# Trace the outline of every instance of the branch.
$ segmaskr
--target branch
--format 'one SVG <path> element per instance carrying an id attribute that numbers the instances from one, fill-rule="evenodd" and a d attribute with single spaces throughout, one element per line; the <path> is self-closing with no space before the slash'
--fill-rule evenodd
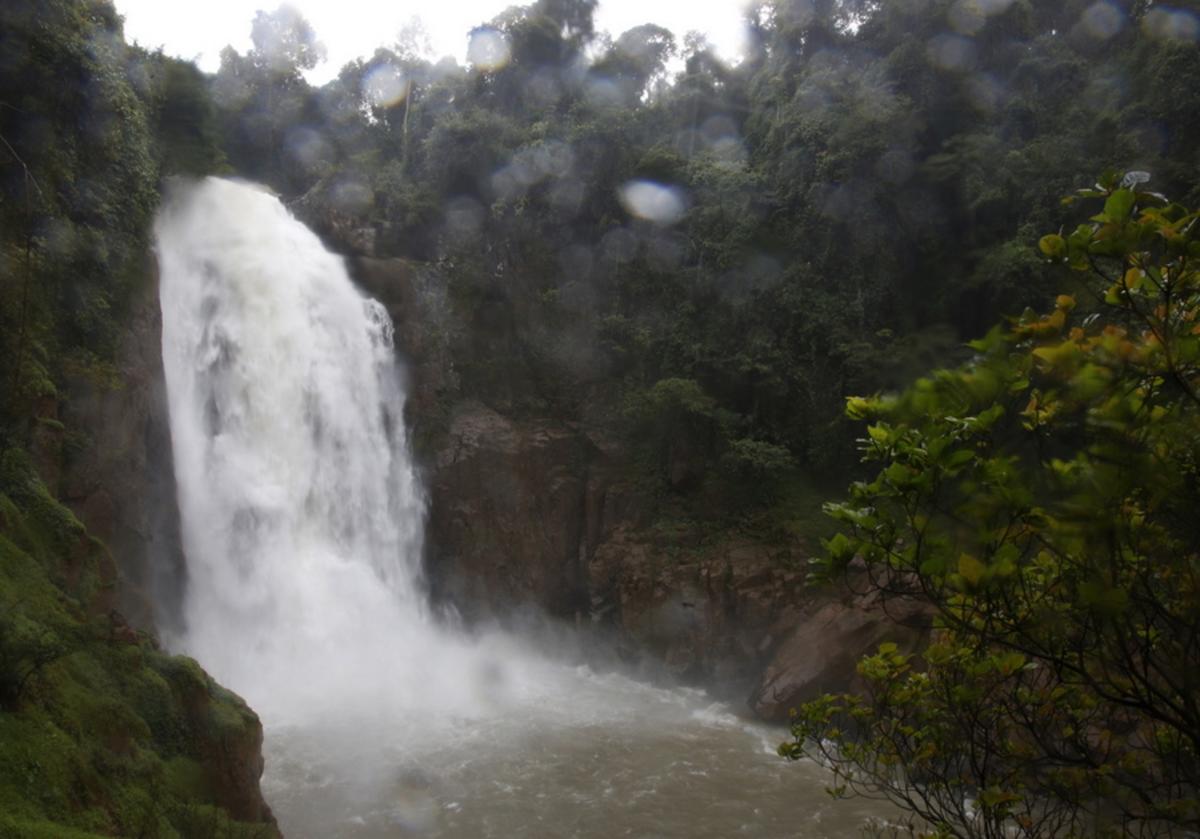
<path id="1" fill-rule="evenodd" d="M 12 156 L 23 168 L 26 179 L 32 183 L 41 198 L 45 201 L 45 195 L 29 167 L 16 151 L 6 138 L 0 133 L 0 140 Z"/>

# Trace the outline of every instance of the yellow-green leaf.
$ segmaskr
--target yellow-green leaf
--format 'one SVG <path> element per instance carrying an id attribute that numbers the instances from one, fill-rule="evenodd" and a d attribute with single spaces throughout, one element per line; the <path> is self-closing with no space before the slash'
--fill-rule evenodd
<path id="1" fill-rule="evenodd" d="M 986 566 L 976 558 L 969 554 L 964 553 L 960 555 L 958 563 L 958 572 L 970 585 L 977 585 L 982 578 L 986 570 Z"/>
<path id="2" fill-rule="evenodd" d="M 1039 241 L 1039 247 L 1043 254 L 1053 259 L 1062 258 L 1066 253 L 1067 249 L 1066 240 L 1060 235 L 1056 234 L 1052 234 L 1042 237 Z"/>

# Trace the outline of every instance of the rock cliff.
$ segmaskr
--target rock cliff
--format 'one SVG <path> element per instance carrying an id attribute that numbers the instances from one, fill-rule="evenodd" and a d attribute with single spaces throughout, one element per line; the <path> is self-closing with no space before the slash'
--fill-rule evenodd
<path id="1" fill-rule="evenodd" d="M 452 347 L 471 328 L 456 319 L 437 269 L 396 260 L 359 258 L 351 264 L 362 287 L 387 306 L 396 325 L 398 350 L 408 359 L 413 383 L 409 410 L 429 492 L 428 575 L 434 597 L 451 603 L 469 620 L 504 619 L 529 607 L 604 636 L 625 660 L 649 672 L 659 671 L 742 698 L 764 719 L 785 720 L 790 707 L 823 691 L 847 688 L 854 681 L 856 659 L 888 640 L 913 649 L 927 634 L 926 622 L 909 614 L 902 624 L 876 606 L 834 591 L 807 589 L 805 546 L 762 542 L 741 533 L 665 532 L 646 516 L 653 504 L 630 476 L 630 457 L 620 444 L 573 417 L 538 415 L 483 401 L 459 386 Z"/>
<path id="2" fill-rule="evenodd" d="M 75 440 L 62 451 L 61 468 L 49 474 L 51 490 L 73 510 L 91 534 L 105 543 L 120 564 L 121 584 L 117 589 L 119 607 L 138 628 L 176 630 L 186 572 L 181 546 L 167 404 L 161 354 L 161 316 L 156 283 L 147 282 L 135 297 L 114 370 L 100 376 L 79 371 L 67 376 L 60 412 L 64 427 L 74 430 Z M 154 265 L 147 265 L 147 276 L 154 276 Z"/>

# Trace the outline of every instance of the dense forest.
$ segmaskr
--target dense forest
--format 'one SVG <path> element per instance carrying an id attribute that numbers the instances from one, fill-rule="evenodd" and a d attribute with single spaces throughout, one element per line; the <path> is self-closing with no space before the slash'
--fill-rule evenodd
<path id="1" fill-rule="evenodd" d="M 702 520 L 759 512 L 754 527 L 783 527 L 821 491 L 837 487 L 857 458 L 841 406 L 846 396 L 896 388 L 925 370 L 959 357 L 963 341 L 983 335 L 1000 317 L 1048 302 L 1060 289 L 1042 272 L 1036 238 L 1069 222 L 1059 199 L 1109 167 L 1153 172 L 1153 188 L 1185 202 L 1196 200 L 1195 41 L 1172 33 L 1171 11 L 1077 3 L 849 3 L 763 4 L 749 13 L 751 44 L 742 63 L 728 68 L 701 39 L 642 25 L 607 43 L 592 32 L 592 3 L 554 2 L 511 11 L 471 35 L 479 59 L 467 68 L 421 59 L 418 44 L 398 44 L 348 66 L 321 90 L 304 84 L 302 72 L 316 60 L 318 35 L 283 15 L 259 17 L 250 55 L 227 52 L 210 84 L 212 111 L 196 91 L 193 136 L 215 136 L 231 170 L 268 182 L 332 236 L 369 235 L 375 254 L 438 263 L 454 305 L 471 325 L 468 335 L 448 336 L 462 390 L 514 411 L 550 412 L 611 428 L 638 448 L 647 479 Z M 194 148 L 191 166 L 202 167 L 216 153 Z"/>
<path id="2" fill-rule="evenodd" d="M 841 420 L 844 397 L 895 388 L 955 356 L 1002 317 L 1047 304 L 1060 289 L 1047 278 L 1033 242 L 1073 220 L 1058 200 L 1109 168 L 1150 171 L 1153 189 L 1187 204 L 1198 200 L 1195 41 L 1188 12 L 1149 4 L 860 2 L 762 4 L 747 13 L 752 37 L 744 60 L 730 68 L 695 33 L 683 38 L 648 23 L 610 40 L 593 31 L 591 2 L 555 2 L 514 9 L 471 33 L 473 64 L 423 57 L 419 33 L 345 67 L 334 81 L 315 89 L 302 76 L 321 58 L 319 34 L 288 8 L 256 17 L 247 56 L 228 48 L 214 77 L 186 63 L 126 46 L 110 9 L 66 4 L 8 10 L 10 40 L 31 36 L 4 76 L 5 211 L 8 416 L 50 382 L 44 360 L 102 366 L 122 302 L 140 267 L 148 220 L 161 179 L 169 174 L 234 173 L 269 184 L 335 243 L 439 265 L 455 307 L 470 316 L 472 335 L 449 336 L 462 389 L 515 410 L 550 411 L 616 427 L 643 449 L 649 476 L 712 513 L 787 499 L 797 483 L 842 475 L 855 461 L 854 430 Z"/>
<path id="3" fill-rule="evenodd" d="M 53 495 L 38 464 L 44 434 L 61 432 L 63 458 L 89 446 L 88 429 L 63 427 L 55 407 L 73 382 L 114 383 L 117 346 L 133 300 L 151 284 L 150 224 L 169 177 L 226 174 L 266 183 L 335 250 L 430 266 L 461 329 L 432 337 L 453 362 L 414 445 L 437 433 L 437 407 L 466 394 L 508 415 L 551 416 L 601 430 L 629 452 L 628 466 L 663 518 L 772 538 L 828 537 L 824 572 L 885 596 L 932 603 L 943 635 L 920 661 L 887 649 L 863 665 L 868 697 L 829 699 L 803 710 L 790 757 L 823 749 L 850 788 L 890 795 L 945 836 L 1086 835 L 1098 818 L 1128 833 L 1200 829 L 1197 655 L 1197 496 L 1196 213 L 1200 203 L 1200 13 L 1187 0 L 780 0 L 748 7 L 746 55 L 731 66 L 697 33 L 673 33 L 651 23 L 612 36 L 594 29 L 595 0 L 544 0 L 512 9 L 471 31 L 468 65 L 433 58 L 414 30 L 316 87 L 305 76 L 324 57 L 319 34 L 289 6 L 256 15 L 247 54 L 226 48 L 217 73 L 125 42 L 121 19 L 106 0 L 15 0 L 0 7 L 0 381 L 0 735 L 22 745 L 0 751 L 1 821 L 56 836 L 51 821 L 106 835 L 206 835 L 260 820 L 253 809 L 231 807 L 204 772 L 203 725 L 243 727 L 235 699 L 218 693 L 208 723 L 196 722 L 187 699 L 206 679 L 157 651 L 149 637 L 117 649 L 121 628 L 98 601 L 110 561 Z M 118 706 L 133 716 L 98 734 L 94 721 Z M 861 477 L 827 522 L 817 511 Z M 136 743 L 113 753 L 105 737 Z M 29 793 L 26 776 L 54 792 Z"/>

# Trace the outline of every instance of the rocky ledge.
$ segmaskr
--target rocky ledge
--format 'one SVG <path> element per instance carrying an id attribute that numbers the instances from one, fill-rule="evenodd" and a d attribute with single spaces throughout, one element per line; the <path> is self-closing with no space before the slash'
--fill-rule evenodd
<path id="1" fill-rule="evenodd" d="M 699 538 L 687 533 L 666 533 L 639 517 L 647 502 L 634 486 L 622 480 L 618 451 L 573 427 L 547 419 L 513 420 L 476 401 L 457 404 L 430 471 L 430 571 L 436 595 L 452 602 L 470 619 L 503 618 L 526 606 L 572 622 L 611 641 L 623 659 L 650 674 L 659 670 L 684 681 L 716 687 L 724 696 L 749 696 L 752 709 L 765 720 L 786 721 L 789 709 L 822 692 L 853 687 L 857 659 L 889 640 L 908 650 L 920 647 L 929 632 L 929 616 L 915 604 L 884 606 L 824 588 L 807 588 L 807 555 L 801 545 L 767 544 L 734 532 Z"/>

